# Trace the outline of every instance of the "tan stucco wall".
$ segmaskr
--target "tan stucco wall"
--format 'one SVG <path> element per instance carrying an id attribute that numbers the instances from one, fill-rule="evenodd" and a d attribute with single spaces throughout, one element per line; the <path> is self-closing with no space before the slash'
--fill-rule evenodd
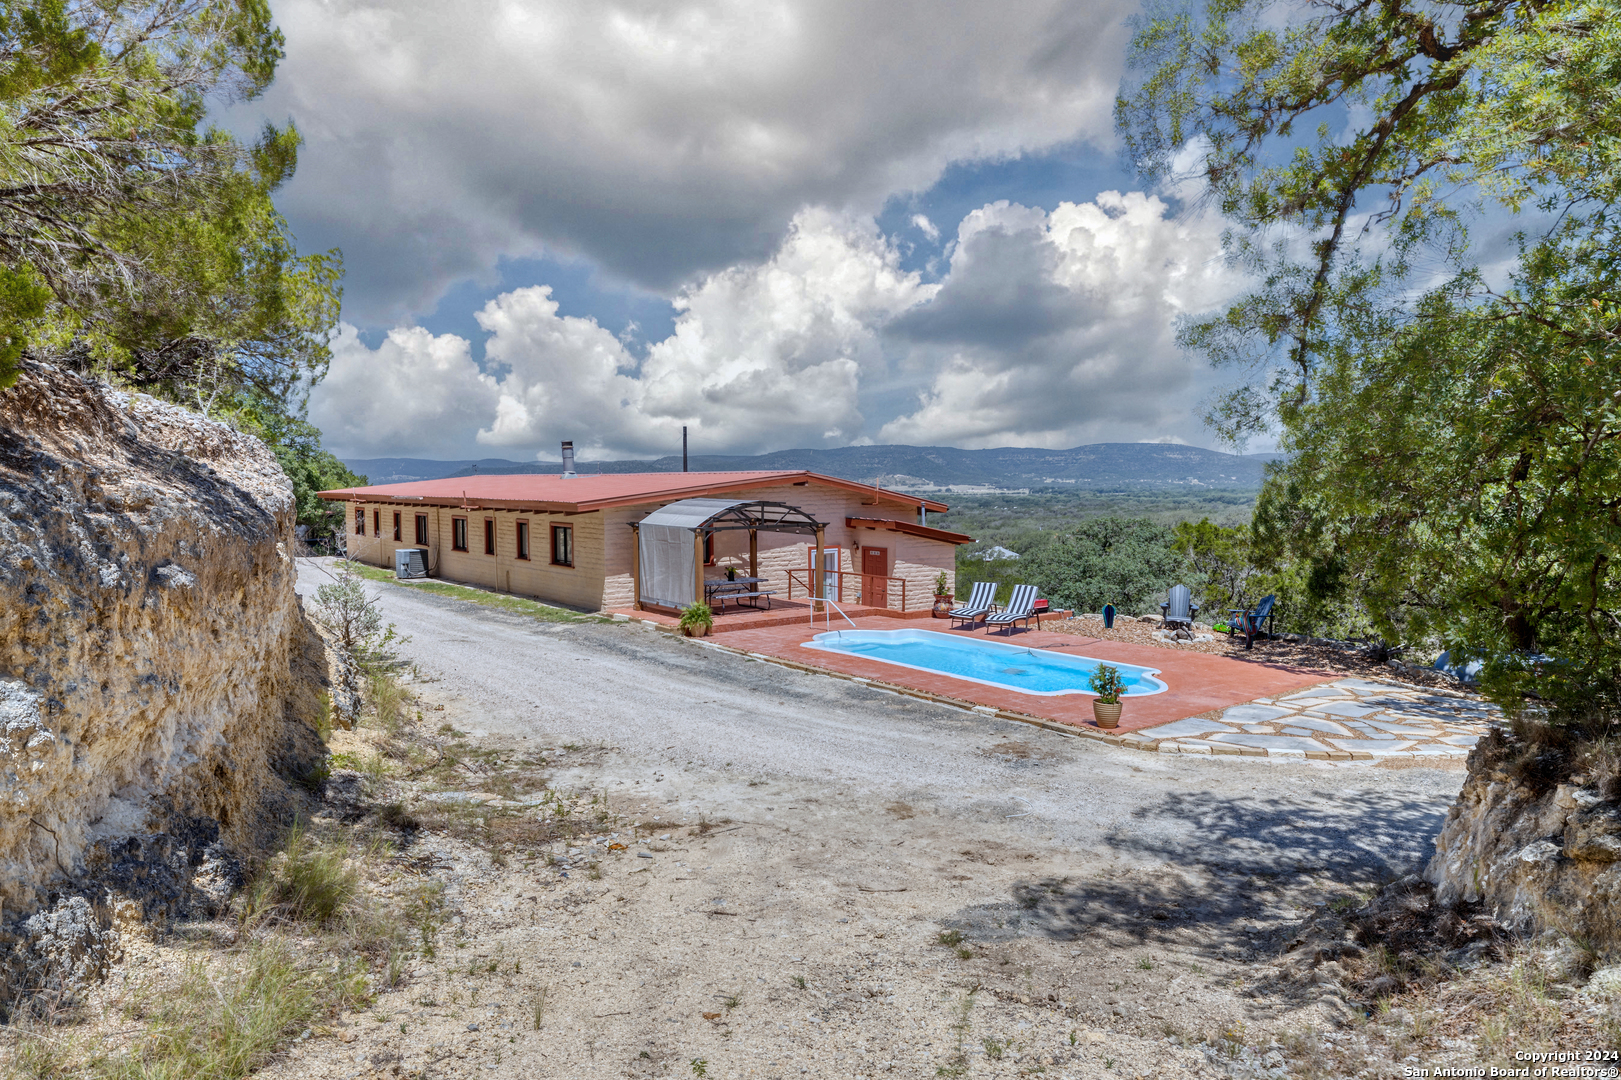
<path id="1" fill-rule="evenodd" d="M 431 570 L 435 576 L 591 610 L 630 608 L 634 602 L 631 569 L 635 541 L 630 526 L 666 501 L 576 515 L 401 507 L 365 502 L 366 536 L 354 534 L 354 504 L 345 504 L 350 558 L 392 570 L 394 549 L 415 546 L 413 516 L 419 512 L 429 515 Z M 913 521 L 913 509 L 893 501 L 870 506 L 871 496 L 834 489 L 785 485 L 730 493 L 730 497 L 789 503 L 828 523 L 825 546 L 841 548 L 840 568 L 853 573 L 860 567 L 857 544 L 888 549 L 891 576 L 906 578 L 906 610 L 922 610 L 931 606 L 933 580 L 943 569 L 954 588 L 955 545 L 889 531 L 847 528 L 845 517 L 877 517 Z M 807 569 L 812 541 L 796 534 L 759 533 L 760 570 L 779 599 L 788 599 L 788 569 Z M 724 576 L 726 565 L 747 566 L 748 537 L 745 530 L 717 534 L 716 565 L 705 569 L 709 577 Z M 574 526 L 574 567 L 550 566 L 550 526 L 554 523 Z M 528 520 L 531 530 L 531 561 L 515 558 L 517 521 Z M 469 552 L 453 552 L 451 518 L 467 516 Z M 483 554 L 483 522 L 487 517 L 496 521 L 497 555 Z M 392 514 L 402 512 L 402 541 L 392 541 Z M 372 511 L 382 513 L 383 537 L 371 536 Z M 889 606 L 900 607 L 899 586 L 892 585 Z M 846 578 L 847 599 L 857 589 L 857 578 Z M 792 598 L 805 599 L 802 573 Z"/>
<path id="2" fill-rule="evenodd" d="M 594 611 L 603 607 L 603 514 L 597 513 L 570 515 L 525 512 L 434 508 L 402 508 L 402 540 L 392 541 L 391 515 L 397 507 L 364 503 L 368 536 L 354 535 L 354 504 L 347 504 L 349 557 L 392 570 L 395 548 L 414 547 L 414 513 L 429 515 L 429 564 L 434 577 L 482 586 Z M 552 524 L 568 525 L 574 529 L 573 567 L 550 565 Z M 455 551 L 452 546 L 453 517 L 468 518 L 468 551 Z M 530 560 L 517 559 L 517 522 L 526 520 L 530 526 Z M 496 556 L 484 555 L 484 521 L 491 518 L 496 524 Z M 371 536 L 372 510 L 382 511 L 383 538 Z"/>

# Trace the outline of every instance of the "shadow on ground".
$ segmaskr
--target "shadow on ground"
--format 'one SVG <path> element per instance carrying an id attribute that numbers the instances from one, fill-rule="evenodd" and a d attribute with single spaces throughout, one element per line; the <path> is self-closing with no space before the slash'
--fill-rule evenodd
<path id="1" fill-rule="evenodd" d="M 1122 826 L 1109 835 L 1108 844 L 1131 861 L 1118 868 L 1078 867 L 1075 876 L 1021 882 L 1013 887 L 1010 900 L 967 908 L 944 924 L 981 943 L 1030 937 L 1072 942 L 1103 935 L 1121 943 L 1156 944 L 1229 959 L 1245 959 L 1283 944 L 1315 906 L 1339 896 L 1365 893 L 1407 872 L 1430 851 L 1445 814 L 1445 804 L 1372 792 L 1328 793 L 1306 802 L 1280 798 L 1226 798 L 1202 792 L 1171 795 L 1134 813 L 1134 819 L 1185 821 L 1186 830 L 1172 837 Z"/>

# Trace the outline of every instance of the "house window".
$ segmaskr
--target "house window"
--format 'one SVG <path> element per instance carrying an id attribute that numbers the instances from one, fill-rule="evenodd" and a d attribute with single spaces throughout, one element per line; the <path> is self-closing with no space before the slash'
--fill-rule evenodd
<path id="1" fill-rule="evenodd" d="M 704 553 L 704 565 L 709 566 L 715 565 L 715 536 L 713 532 L 705 534 L 703 551 Z"/>
<path id="2" fill-rule="evenodd" d="M 520 520 L 516 524 L 516 559 L 528 561 L 530 557 L 530 543 L 529 522 Z"/>
<path id="3" fill-rule="evenodd" d="M 572 526 L 562 525 L 552 525 L 551 530 L 551 561 L 553 565 L 570 567 L 574 566 L 572 542 Z"/>
<path id="4" fill-rule="evenodd" d="M 493 519 L 485 518 L 484 523 L 484 554 L 492 556 L 496 554 L 496 543 L 495 524 Z"/>
<path id="5" fill-rule="evenodd" d="M 425 546 L 429 545 L 428 522 L 428 515 L 418 514 L 415 517 L 415 543 L 419 546 Z"/>
<path id="6" fill-rule="evenodd" d="M 364 509 L 357 507 L 355 511 L 355 524 L 354 531 L 357 536 L 361 536 L 365 535 L 365 514 Z"/>
<path id="7" fill-rule="evenodd" d="M 397 511 L 393 513 L 393 540 L 398 543 L 402 538 L 402 514 Z"/>
<path id="8" fill-rule="evenodd" d="M 454 551 L 468 551 L 468 538 L 467 519 L 463 517 L 453 517 L 452 524 L 452 545 Z"/>
<path id="9" fill-rule="evenodd" d="M 382 535 L 380 523 L 380 511 L 374 509 L 373 514 L 373 535 L 380 537 Z"/>

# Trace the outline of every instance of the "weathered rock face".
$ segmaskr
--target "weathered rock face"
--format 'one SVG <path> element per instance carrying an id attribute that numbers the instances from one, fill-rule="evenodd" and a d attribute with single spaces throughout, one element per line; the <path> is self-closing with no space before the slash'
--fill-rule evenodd
<path id="1" fill-rule="evenodd" d="M 269 451 L 254 438 L 144 396 L 124 394 L 41 365 L 28 365 L 14 387 L 0 393 L 0 899 L 6 916 L 34 909 L 50 891 L 78 883 L 84 873 L 128 858 L 122 838 L 210 818 L 226 845 L 249 846 L 274 822 L 288 790 L 272 766 L 286 749 L 286 712 L 311 707 L 315 691 L 296 685 L 289 664 L 309 636 L 292 587 L 292 488 Z M 202 864 L 202 847 L 185 858 Z"/>
<path id="2" fill-rule="evenodd" d="M 1506 767 L 1514 750 L 1507 736 L 1495 731 L 1482 740 L 1469 758 L 1469 776 L 1437 839 L 1437 850 L 1424 875 L 1436 888 L 1436 900 L 1444 905 L 1480 901 L 1487 912 L 1506 925 L 1527 933 L 1554 929 L 1610 953 L 1621 951 L 1621 807 L 1600 797 L 1597 789 L 1566 783 L 1542 791 L 1516 779 Z"/>

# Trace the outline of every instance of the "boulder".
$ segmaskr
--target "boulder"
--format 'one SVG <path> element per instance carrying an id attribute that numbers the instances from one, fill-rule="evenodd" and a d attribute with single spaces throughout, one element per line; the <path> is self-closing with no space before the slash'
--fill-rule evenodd
<path id="1" fill-rule="evenodd" d="M 1502 924 L 1527 935 L 1551 930 L 1582 941 L 1608 955 L 1621 949 L 1621 809 L 1578 776 L 1557 786 L 1533 782 L 1520 776 L 1511 764 L 1521 750 L 1513 736 L 1496 729 L 1480 740 L 1468 759 L 1468 777 L 1446 819 L 1425 872 L 1440 905 L 1476 904 Z"/>

